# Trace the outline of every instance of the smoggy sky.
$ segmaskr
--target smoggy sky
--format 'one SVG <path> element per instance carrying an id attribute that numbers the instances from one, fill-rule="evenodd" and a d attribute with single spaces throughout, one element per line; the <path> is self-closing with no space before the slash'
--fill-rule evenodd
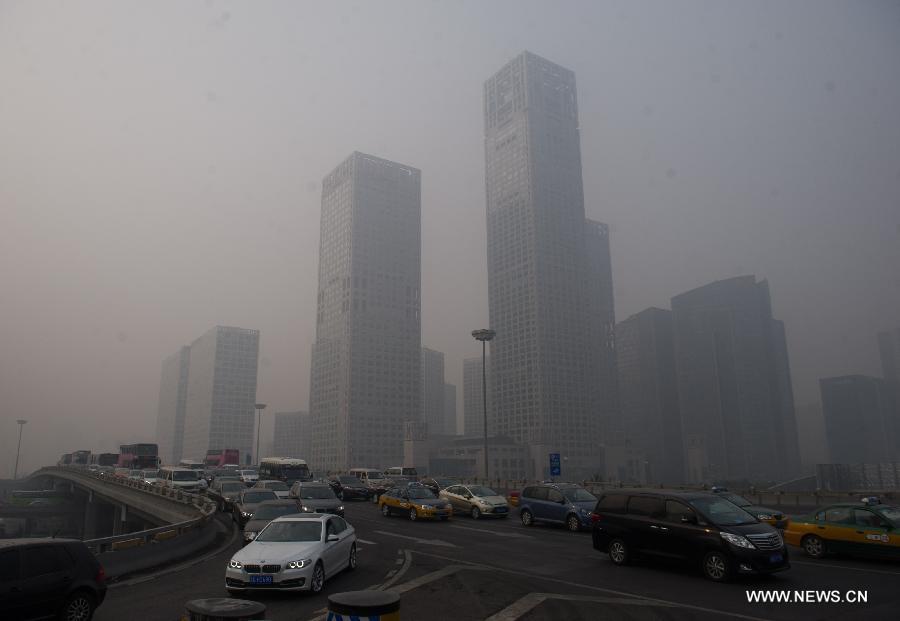
<path id="1" fill-rule="evenodd" d="M 900 4 L 893 2 L 631 2 L 423 2 L 56 2 L 0 0 L 0 477 L 12 474 L 17 418 L 28 418 L 22 449 L 24 469 L 39 467 L 74 449 L 111 450 L 122 442 L 154 439 L 161 360 L 217 323 L 262 330 L 258 397 L 273 410 L 307 409 L 311 343 L 314 339 L 321 178 L 356 149 L 418 167 L 423 179 L 423 345 L 446 352 L 447 379 L 461 387 L 462 358 L 481 353 L 469 331 L 487 325 L 482 88 L 485 79 L 525 48 L 576 71 L 588 216 L 610 223 L 617 319 L 652 305 L 667 307 L 671 296 L 716 279 L 751 273 L 770 281 L 775 315 L 786 322 L 797 403 L 817 401 L 819 376 L 879 372 L 874 332 L 900 323 Z"/>

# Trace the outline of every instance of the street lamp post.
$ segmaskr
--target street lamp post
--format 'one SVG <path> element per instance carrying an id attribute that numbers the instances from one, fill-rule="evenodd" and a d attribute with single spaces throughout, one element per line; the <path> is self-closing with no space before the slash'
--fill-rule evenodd
<path id="1" fill-rule="evenodd" d="M 257 431 L 256 454 L 255 454 L 257 465 L 260 463 L 259 452 L 260 441 L 261 425 L 261 418 L 262 412 L 266 407 L 266 403 L 256 403 L 255 408 L 257 412 L 257 420 L 258 418 Z"/>
<path id="2" fill-rule="evenodd" d="M 16 421 L 19 426 L 18 442 L 17 447 L 17 451 L 14 471 L 14 475 L 13 480 L 17 479 L 17 475 L 19 462 L 22 434 L 23 427 L 27 422 L 28 420 L 20 419 Z"/>
<path id="3" fill-rule="evenodd" d="M 488 433 L 487 412 L 486 366 L 486 343 L 494 338 L 496 334 L 495 330 L 487 329 L 481 329 L 472 331 L 472 336 L 477 340 L 482 342 L 483 350 L 482 378 L 483 380 L 483 413 L 484 435 L 484 476 L 487 484 L 489 485 Z"/>

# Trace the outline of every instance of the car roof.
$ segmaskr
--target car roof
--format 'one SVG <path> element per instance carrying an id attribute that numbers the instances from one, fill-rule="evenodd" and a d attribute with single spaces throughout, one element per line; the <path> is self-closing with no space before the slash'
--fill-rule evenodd
<path id="1" fill-rule="evenodd" d="M 311 514 L 293 514 L 279 517 L 272 521 L 274 522 L 297 521 L 312 521 L 321 522 L 330 517 L 340 517 L 329 514 L 309 513 Z"/>

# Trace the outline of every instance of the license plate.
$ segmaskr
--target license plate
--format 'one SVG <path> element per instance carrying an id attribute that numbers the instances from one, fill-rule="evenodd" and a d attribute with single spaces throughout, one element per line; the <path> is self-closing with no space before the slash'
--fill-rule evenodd
<path id="1" fill-rule="evenodd" d="M 250 576 L 250 584 L 273 584 L 273 576 L 269 575 L 257 575 L 255 576 Z"/>
<path id="2" fill-rule="evenodd" d="M 497 513 L 505 513 L 507 512 L 507 508 L 505 507 L 498 507 L 493 510 Z"/>
<path id="3" fill-rule="evenodd" d="M 772 556 L 771 554 L 769 559 L 771 564 L 780 563 L 783 561 L 783 556 L 780 554 L 773 554 Z"/>

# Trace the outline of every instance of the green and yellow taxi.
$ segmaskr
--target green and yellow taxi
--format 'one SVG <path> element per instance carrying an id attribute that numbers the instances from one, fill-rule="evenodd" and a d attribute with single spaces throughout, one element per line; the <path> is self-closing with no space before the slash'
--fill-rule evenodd
<path id="1" fill-rule="evenodd" d="M 829 553 L 843 553 L 851 555 L 900 558 L 900 506 L 862 502 L 836 504 L 821 508 L 806 516 L 790 520 L 784 533 L 784 538 L 788 544 L 801 547 L 809 557 L 820 558 Z"/>
<path id="2" fill-rule="evenodd" d="M 391 488 L 380 495 L 378 503 L 382 514 L 386 517 L 396 514 L 405 515 L 412 521 L 424 518 L 446 520 L 452 516 L 452 507 L 448 501 L 438 498 L 426 487 L 420 484 L 410 484 Z"/>

